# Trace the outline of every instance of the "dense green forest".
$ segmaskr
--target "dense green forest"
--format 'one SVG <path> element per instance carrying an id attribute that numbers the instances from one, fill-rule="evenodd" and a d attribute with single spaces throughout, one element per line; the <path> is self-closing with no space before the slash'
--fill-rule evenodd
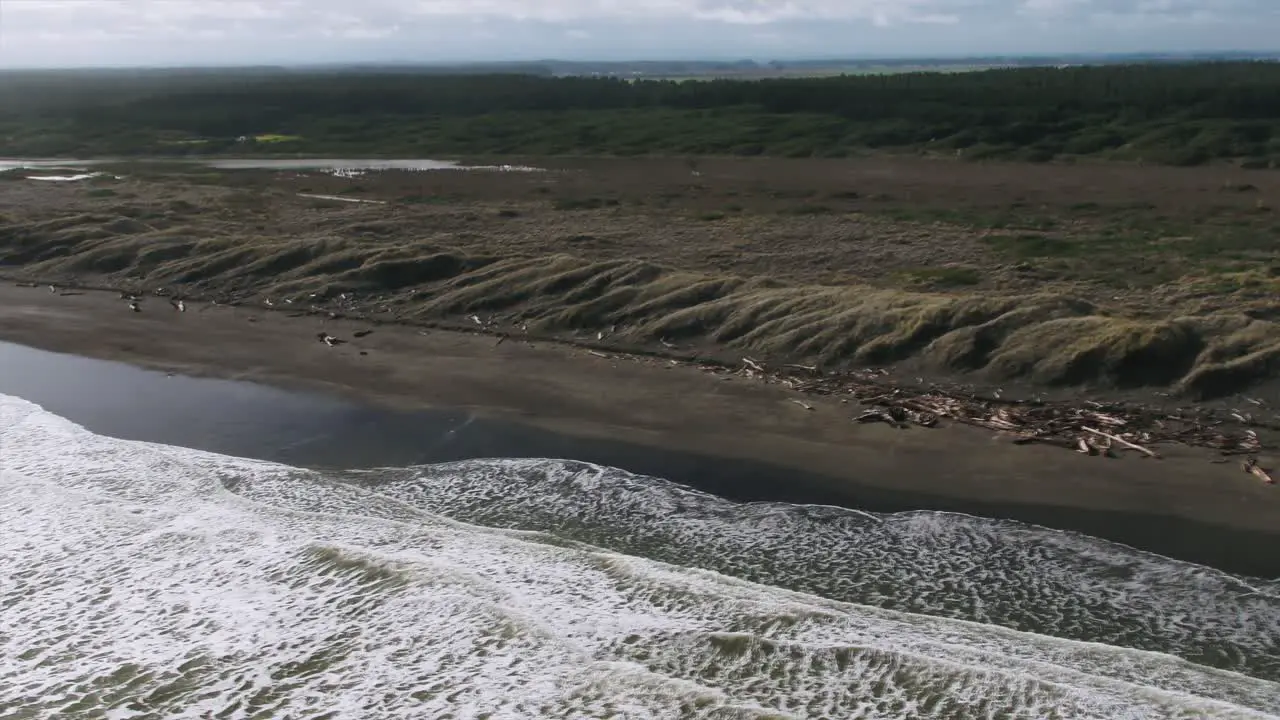
<path id="1" fill-rule="evenodd" d="M 453 154 L 720 154 L 836 157 L 871 149 L 1041 161 L 1081 155 L 1184 165 L 1229 158 L 1255 168 L 1280 165 L 1280 62 L 1214 62 L 1019 68 L 957 73 L 911 73 L 755 80 L 673 81 L 539 75 L 257 70 L 145 72 L 31 72 L 0 75 L 0 155 L 203 154 L 227 153 L 408 155 Z"/>

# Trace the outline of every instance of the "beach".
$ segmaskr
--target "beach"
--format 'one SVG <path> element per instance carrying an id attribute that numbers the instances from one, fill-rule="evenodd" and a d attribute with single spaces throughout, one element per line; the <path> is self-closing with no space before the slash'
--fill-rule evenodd
<path id="1" fill-rule="evenodd" d="M 7 590 L 14 651 L 1 665 L 0 704 L 62 715 L 88 704 L 149 719 L 225 712 L 335 711 L 350 717 L 417 717 L 455 712 L 502 717 L 721 717 L 845 717 L 871 708 L 882 717 L 969 717 L 981 707 L 1017 716 L 1274 718 L 1280 667 L 1271 649 L 1280 633 L 1273 534 L 1265 532 L 1269 496 L 1255 491 L 1237 506 L 1220 500 L 1226 476 L 1205 451 L 1159 446 L 1163 459 L 1091 457 L 960 426 L 902 429 L 853 423 L 854 404 L 823 397 L 798 407 L 794 390 L 647 358 L 471 333 L 371 324 L 191 302 L 182 313 L 157 296 L 128 302 L 114 293 L 9 286 L 0 294 L 0 512 L 0 571 L 18 582 Z M 1164 512 L 1151 512 L 1132 497 L 1157 492 Z M 315 333 L 349 341 L 329 347 Z M 663 414 L 664 402 L 690 408 Z"/>
<path id="2" fill-rule="evenodd" d="M 873 510 L 938 509 L 1039 522 L 1109 538 L 1169 555 L 1270 578 L 1280 571 L 1280 554 L 1274 551 L 1280 519 L 1280 497 L 1234 463 L 1215 463 L 1215 454 L 1195 448 L 1162 447 L 1163 459 L 1093 457 L 1045 446 L 1017 446 L 993 432 L 958 425 L 900 430 L 881 424 L 854 424 L 858 406 L 834 397 L 805 397 L 811 411 L 796 403 L 797 393 L 740 378 L 727 379 L 655 358 L 610 355 L 550 342 L 502 341 L 490 335 L 288 315 L 266 309 L 194 303 L 179 313 L 163 298 L 145 298 L 136 314 L 115 293 L 88 291 L 65 295 L 10 284 L 0 288 L 0 340 L 190 375 L 242 379 L 333 394 L 398 409 L 448 408 L 589 440 L 621 442 L 659 454 L 682 453 L 767 466 L 790 481 L 748 483 L 735 489 L 726 477 L 713 490 L 747 499 L 806 500 Z M 322 331 L 351 341 L 331 348 L 316 338 Z M 374 331 L 356 340 L 358 330 Z"/>
<path id="3" fill-rule="evenodd" d="M 4 602 L 17 630 L 0 665 L 0 706 L 62 716 L 88 709 L 140 718 L 322 714 L 340 717 L 974 717 L 1276 717 L 1280 500 L 1269 480 L 1277 462 L 1268 285 L 1191 278 L 1140 288 L 1092 259 L 1008 262 L 1009 233 L 927 217 L 1002 197 L 1002 186 L 1026 174 L 1066 213 L 1093 200 L 1072 182 L 1109 182 L 1106 192 L 1191 201 L 1220 180 L 1186 174 L 1153 191 L 1141 169 L 1119 173 L 948 166 L 975 183 L 931 179 L 932 164 L 708 161 L 693 185 L 686 165 L 662 161 L 510 161 L 479 170 L 377 171 L 340 167 L 227 170 L 190 164 L 100 164 L 83 173 L 47 168 L 0 173 L 0 525 L 0 575 L 18 580 Z M 1044 231 L 1035 247 L 1059 251 L 1115 224 L 1154 223 L 1168 205 Z M 1163 239 L 1128 261 L 1171 259 Z M 1203 261 L 1185 254 L 1182 271 L 1201 272 Z"/>

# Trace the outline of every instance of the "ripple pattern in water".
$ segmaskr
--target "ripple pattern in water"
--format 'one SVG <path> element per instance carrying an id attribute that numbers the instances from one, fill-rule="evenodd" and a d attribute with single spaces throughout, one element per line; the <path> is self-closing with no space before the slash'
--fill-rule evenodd
<path id="1" fill-rule="evenodd" d="M 1076 536 L 1012 524 L 926 513 L 880 517 L 827 508 L 735 505 L 655 480 L 576 462 L 496 461 L 330 475 L 176 448 L 100 437 L 21 400 L 0 398 L 0 718 L 791 718 L 1264 718 L 1280 714 L 1274 655 L 1279 609 L 1275 588 Z"/>

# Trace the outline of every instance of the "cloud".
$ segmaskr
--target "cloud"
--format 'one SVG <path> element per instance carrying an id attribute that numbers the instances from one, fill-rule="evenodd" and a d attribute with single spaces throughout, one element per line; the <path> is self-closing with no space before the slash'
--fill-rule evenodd
<path id="1" fill-rule="evenodd" d="M 758 25 L 790 21 L 820 20 L 827 21 L 872 21 L 878 18 L 892 18 L 899 22 L 927 21 L 940 15 L 940 9 L 974 4 L 969 0 L 525 0 L 381 0 L 385 4 L 394 5 L 411 14 L 440 17 L 484 17 L 557 23 L 591 21 L 705 21 L 731 24 Z"/>
<path id="2" fill-rule="evenodd" d="M 1064 16 L 1090 4 L 1093 0 L 1025 0 L 1017 10 L 1021 14 L 1041 18 L 1056 18 Z"/>
<path id="3" fill-rule="evenodd" d="M 765 57 L 970 54 L 1120 50 L 1228 49 L 1268 48 L 1280 34 L 1280 4 L 1275 0 L 0 0 L 0 65 L 78 63 L 84 64 L 309 62 L 313 61 L 495 59 L 542 57 L 739 57 L 765 53 Z M 1200 36 L 1178 28 L 1209 28 Z"/>
<path id="4" fill-rule="evenodd" d="M 1023 0 L 1018 10 L 1019 14 L 1043 19 L 1086 18 L 1103 21 L 1115 18 L 1129 18 L 1138 22 L 1145 20 L 1195 22 L 1211 19 L 1246 22 L 1275 10 L 1275 6 L 1268 0 Z"/>
<path id="5" fill-rule="evenodd" d="M 396 18 L 407 21 L 437 19 L 484 19 L 544 22 L 554 24 L 597 21 L 701 21 L 730 24 L 758 25 L 792 21 L 937 22 L 938 18 L 956 17 L 954 10 L 981 4 L 981 0 L 363 0 L 357 3 L 331 0 L 311 0 L 305 3 L 294 0 L 4 0 L 4 17 L 23 26 L 121 22 L 136 26 L 170 27 L 184 23 L 240 21 L 261 22 L 287 18 L 309 24 L 308 15 L 338 12 L 364 18 Z"/>

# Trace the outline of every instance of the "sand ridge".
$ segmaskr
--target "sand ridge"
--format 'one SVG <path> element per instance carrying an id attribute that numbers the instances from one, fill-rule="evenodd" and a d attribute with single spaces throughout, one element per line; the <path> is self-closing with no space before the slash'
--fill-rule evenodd
<path id="1" fill-rule="evenodd" d="M 596 162 L 543 173 L 378 173 L 348 178 L 293 172 L 136 171 L 134 175 L 82 184 L 4 181 L 0 215 L 0 263 L 41 281 L 71 279 L 142 290 L 165 287 L 184 296 L 256 303 L 283 302 L 409 322 L 471 319 L 498 330 L 531 329 L 545 335 L 604 339 L 635 349 L 680 346 L 837 368 L 906 363 L 920 374 L 985 382 L 1102 389 L 1163 388 L 1192 399 L 1221 398 L 1275 379 L 1280 365 L 1280 327 L 1272 279 L 1234 269 L 1202 278 L 1189 254 L 1177 279 L 1148 286 L 1111 286 L 1096 278 L 1093 255 L 1055 260 L 1073 273 L 1053 281 L 1037 276 L 1053 259 L 1007 260 L 1008 242 L 1061 251 L 1062 237 L 979 229 L 974 219 L 926 223 L 931 206 L 956 200 L 947 195 L 877 210 L 855 191 L 830 188 L 886 183 L 879 165 L 808 181 L 826 190 L 805 189 L 799 176 L 768 182 L 766 164 L 735 163 L 704 168 L 694 185 L 667 166 L 646 166 L 651 177 L 609 187 L 608 178 L 622 170 Z M 320 189 L 390 204 L 357 204 L 302 197 Z M 1143 257 L 1155 261 L 1173 254 L 1171 240 L 1152 240 Z M 739 214 L 704 211 L 716 188 Z M 930 187 L 917 177 L 906 188 L 925 195 Z M 1253 194 L 1232 193 L 1245 214 Z M 1067 200 L 1093 196 L 1060 186 Z M 1135 193 L 1136 181 L 1111 179 L 1119 187 Z M 907 161 L 899 173 L 926 174 Z M 914 206 L 919 217 L 902 219 L 901 213 Z M 1008 177 L 978 193 L 994 193 Z M 1055 186 L 1041 177 L 1042 194 Z"/>

